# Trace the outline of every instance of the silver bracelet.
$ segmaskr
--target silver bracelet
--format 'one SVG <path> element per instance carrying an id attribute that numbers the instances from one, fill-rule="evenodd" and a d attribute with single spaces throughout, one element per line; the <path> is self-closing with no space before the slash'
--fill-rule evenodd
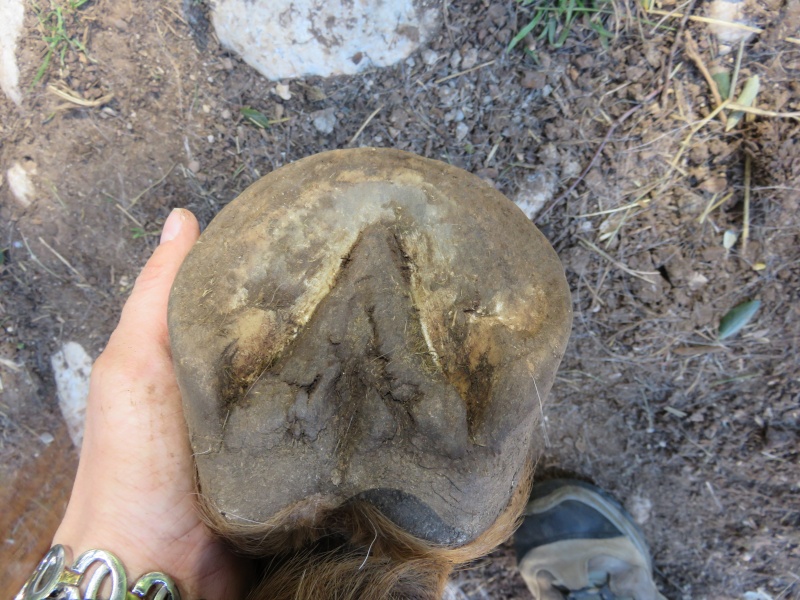
<path id="1" fill-rule="evenodd" d="M 91 549 L 81 554 L 72 566 L 68 568 L 67 549 L 61 545 L 54 545 L 45 556 L 15 598 L 16 600 L 100 600 L 98 594 L 107 577 L 111 576 L 111 593 L 107 600 L 140 600 L 149 596 L 155 591 L 154 600 L 181 600 L 176 584 L 170 577 L 160 572 L 151 572 L 140 577 L 128 592 L 127 587 L 127 575 L 121 562 L 114 554 L 103 550 Z M 90 576 L 88 569 L 98 563 Z M 85 592 L 80 590 L 85 582 Z"/>

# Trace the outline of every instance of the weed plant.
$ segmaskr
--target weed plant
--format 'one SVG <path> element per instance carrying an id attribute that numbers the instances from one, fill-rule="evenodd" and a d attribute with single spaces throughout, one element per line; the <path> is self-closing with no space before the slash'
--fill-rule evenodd
<path id="1" fill-rule="evenodd" d="M 30 86 L 35 86 L 44 78 L 51 64 L 53 57 L 57 57 L 63 68 L 67 52 L 72 49 L 86 54 L 86 49 L 82 41 L 68 30 L 69 25 L 74 25 L 77 12 L 90 0 L 68 0 L 64 2 L 57 0 L 49 0 L 49 7 L 44 7 L 35 1 L 31 4 L 36 15 L 47 50 Z"/>
<path id="2" fill-rule="evenodd" d="M 597 34 L 603 47 L 607 47 L 609 39 L 615 36 L 607 29 L 605 23 L 614 13 L 612 0 L 520 0 L 520 6 L 532 10 L 531 20 L 523 27 L 511 41 L 508 47 L 509 52 L 531 33 L 537 41 L 546 41 L 553 49 L 562 47 L 570 33 L 575 27 L 587 27 Z"/>

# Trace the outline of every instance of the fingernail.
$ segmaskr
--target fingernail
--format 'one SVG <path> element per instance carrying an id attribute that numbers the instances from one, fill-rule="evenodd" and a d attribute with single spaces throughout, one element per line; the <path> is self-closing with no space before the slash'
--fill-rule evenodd
<path id="1" fill-rule="evenodd" d="M 170 214 L 164 224 L 160 240 L 160 243 L 164 243 L 175 239 L 179 234 L 182 228 L 185 217 L 181 208 L 175 208 Z"/>

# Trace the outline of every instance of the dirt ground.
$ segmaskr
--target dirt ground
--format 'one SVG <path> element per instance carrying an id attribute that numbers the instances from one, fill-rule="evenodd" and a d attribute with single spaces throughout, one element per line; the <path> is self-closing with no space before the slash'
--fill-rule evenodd
<path id="1" fill-rule="evenodd" d="M 252 182 L 275 168 L 313 153 L 352 145 L 394 147 L 448 162 L 480 175 L 513 200 L 542 206 L 535 220 L 564 262 L 573 295 L 575 321 L 570 346 L 546 408 L 542 432 L 549 451 L 537 467 L 540 478 L 561 473 L 593 481 L 619 497 L 641 524 L 651 545 L 657 579 L 667 598 L 800 598 L 800 369 L 800 121 L 773 115 L 748 116 L 728 133 L 718 116 L 705 120 L 718 104 L 687 46 L 687 31 L 697 44 L 700 62 L 734 68 L 738 44 L 726 56 L 707 22 L 645 13 L 633 2 L 609 3 L 604 23 L 614 38 L 602 38 L 583 22 L 577 22 L 561 47 L 529 39 L 507 54 L 509 41 L 531 18 L 533 12 L 510 1 L 454 0 L 444 3 L 441 35 L 399 66 L 350 77 L 288 80 L 289 100 L 277 96 L 274 84 L 219 47 L 197 3 L 130 1 L 93 0 L 69 16 L 65 26 L 83 41 L 87 52 L 68 50 L 63 67 L 57 57 L 42 80 L 32 85 L 45 49 L 34 10 L 29 6 L 20 57 L 25 98 L 21 108 L 0 97 L 0 165 L 3 175 L 16 162 L 30 174 L 39 191 L 27 206 L 14 198 L 5 179 L 0 186 L 0 319 L 4 331 L 0 343 L 0 480 L 5 498 L 14 494 L 37 458 L 68 450 L 49 359 L 61 344 L 74 339 L 96 358 L 114 326 L 119 310 L 171 207 L 188 206 L 204 224 Z M 748 19 L 759 31 L 743 44 L 739 81 L 760 77 L 756 107 L 781 114 L 800 110 L 800 0 L 747 0 Z M 461 599 L 530 599 L 506 547 L 455 577 L 452 594 Z M 753 298 L 762 301 L 756 317 L 738 334 L 718 343 L 718 322 L 733 306 Z M 15 579 L 35 562 L 19 522 L 1 518 L 6 551 L 22 562 Z M 662 9 L 706 15 L 707 3 L 663 1 Z M 52 84 L 99 105 L 83 109 L 47 90 Z M 262 130 L 240 115 L 246 106 L 278 122 Z M 47 496 L 56 523 L 64 493 Z M 74 456 L 66 457 L 61 476 L 75 468 Z M 321 133 L 314 119 L 334 125 L 330 133 Z M 726 230 L 739 235 L 733 245 L 724 243 Z"/>

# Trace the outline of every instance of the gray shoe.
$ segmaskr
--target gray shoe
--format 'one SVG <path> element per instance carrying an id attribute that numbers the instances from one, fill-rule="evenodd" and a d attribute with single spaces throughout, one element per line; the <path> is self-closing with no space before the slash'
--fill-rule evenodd
<path id="1" fill-rule="evenodd" d="M 573 480 L 553 480 L 534 485 L 523 522 L 514 537 L 520 572 L 536 600 L 666 600 L 657 590 L 653 581 L 651 558 L 642 533 L 622 506 L 603 490 L 584 482 Z"/>

